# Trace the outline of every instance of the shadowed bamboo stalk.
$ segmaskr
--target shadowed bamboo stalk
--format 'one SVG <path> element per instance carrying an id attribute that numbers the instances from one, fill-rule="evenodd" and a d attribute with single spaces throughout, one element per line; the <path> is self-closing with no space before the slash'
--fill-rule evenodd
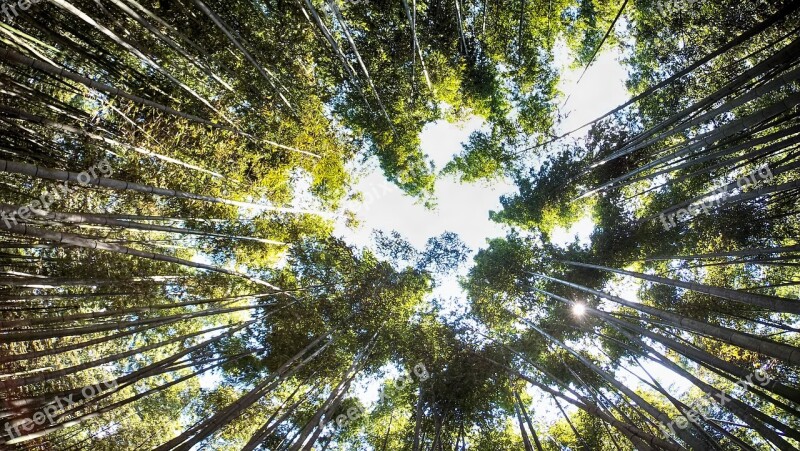
<path id="1" fill-rule="evenodd" d="M 67 213 L 38 210 L 30 210 L 36 217 L 46 220 L 76 224 L 92 224 L 121 227 L 134 230 L 157 231 L 172 233 L 232 239 L 237 240 L 253 241 L 266 244 L 283 245 L 288 245 L 288 243 L 272 240 L 254 237 L 233 235 L 211 232 L 207 232 L 183 228 L 148 224 L 138 222 L 114 219 L 104 216 L 82 213 Z M 19 210 L 22 206 L 5 204 L 0 203 L 0 212 L 12 213 Z"/>
<path id="2" fill-rule="evenodd" d="M 107 243 L 94 238 L 70 233 L 50 231 L 29 226 L 25 224 L 19 225 L 15 224 L 7 228 L 10 232 L 23 236 L 54 242 L 61 245 L 66 244 L 90 249 L 101 250 L 129 255 L 135 257 L 177 264 L 183 266 L 206 270 L 243 278 L 256 284 L 263 285 L 278 291 L 284 291 L 265 281 L 237 271 L 171 256 L 143 251 L 120 245 Z"/>
<path id="3" fill-rule="evenodd" d="M 668 324 L 681 329 L 708 335 L 717 339 L 746 349 L 777 358 L 792 364 L 800 364 L 800 349 L 790 345 L 780 343 L 753 335 L 744 333 L 731 329 L 714 325 L 661 310 L 639 303 L 628 301 L 622 298 L 576 284 L 541 274 L 533 274 L 533 275 L 562 284 L 599 297 L 603 299 L 607 299 L 663 320 Z"/>
<path id="4" fill-rule="evenodd" d="M 309 214 L 325 215 L 319 211 L 280 207 L 275 207 L 254 203 L 237 201 L 213 196 L 208 196 L 170 189 L 157 187 L 102 177 L 87 177 L 87 180 L 82 180 L 80 173 L 47 168 L 30 164 L 4 160 L 0 160 L 0 172 L 16 173 L 38 178 L 68 182 L 73 182 L 86 185 L 93 185 L 121 191 L 130 191 L 163 196 L 209 202 L 254 209 L 284 213 Z"/>

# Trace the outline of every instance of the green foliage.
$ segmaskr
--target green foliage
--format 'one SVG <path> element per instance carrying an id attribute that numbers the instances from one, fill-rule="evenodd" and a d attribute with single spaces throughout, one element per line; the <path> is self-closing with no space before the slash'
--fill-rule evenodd
<path id="1" fill-rule="evenodd" d="M 711 408 L 713 418 L 675 433 L 674 443 L 711 449 L 795 447 L 800 443 L 797 298 L 798 176 L 796 78 L 797 46 L 779 51 L 796 37 L 797 14 L 788 2 L 633 2 L 603 48 L 621 46 L 629 69 L 628 88 L 644 97 L 596 122 L 578 140 L 551 139 L 559 120 L 555 48 L 564 41 L 576 69 L 587 65 L 621 5 L 608 1 L 390 1 L 339 2 L 267 0 L 53 1 L 37 3 L 0 30 L 0 131 L 2 212 L 19 223 L 0 228 L 0 418 L 2 449 L 232 449 L 526 450 L 535 436 L 545 449 L 661 449 L 659 425 L 670 424 L 688 405 L 722 391 L 739 400 Z M 343 198 L 353 198 L 354 167 L 374 156 L 386 178 L 422 204 L 433 205 L 437 177 L 454 177 L 464 183 L 512 180 L 517 187 L 489 217 L 507 229 L 473 254 L 455 233 L 445 232 L 416 249 L 397 232 L 378 231 L 363 249 L 333 235 Z M 455 123 L 471 115 L 484 121 L 439 173 L 421 147 L 421 130 L 441 118 Z M 767 164 L 773 177 L 753 187 L 732 189 L 728 201 L 666 227 L 660 216 L 683 207 Z M 779 19 L 681 77 L 671 76 L 778 12 Z M 552 243 L 557 228 L 568 229 L 586 217 L 593 221 L 589 242 Z M 748 390 L 735 382 L 759 368 L 773 382 Z M 57 405 L 58 409 L 17 438 L 8 431 Z M 40 212 L 30 207 L 42 193 L 72 189 Z M 103 179 L 78 175 L 105 158 L 113 171 Z M 463 300 L 441 290 L 459 274 Z M 84 388 L 112 382 L 115 388 L 89 395 Z M 368 396 L 377 386 L 384 389 L 374 403 Z M 647 91 L 663 80 L 667 88 Z"/>

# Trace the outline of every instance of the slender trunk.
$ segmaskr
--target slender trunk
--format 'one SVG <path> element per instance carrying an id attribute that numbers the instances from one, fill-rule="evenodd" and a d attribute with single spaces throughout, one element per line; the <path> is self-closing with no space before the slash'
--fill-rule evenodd
<path id="1" fill-rule="evenodd" d="M 267 294 L 231 296 L 227 297 L 183 302 L 167 304 L 156 304 L 131 308 L 98 312 L 81 313 L 69 315 L 63 315 L 56 317 L 34 318 L 5 321 L 0 321 L 0 328 L 7 329 L 18 327 L 37 325 L 52 325 L 61 322 L 65 322 L 78 321 L 88 319 L 97 319 L 134 314 L 139 314 L 153 311 L 169 309 L 176 309 L 180 307 L 193 306 L 197 306 L 215 303 L 230 303 L 241 300 L 260 299 L 275 296 L 274 292 Z M 265 307 L 271 304 L 258 304 L 259 307 Z"/>
<path id="2" fill-rule="evenodd" d="M 800 7 L 800 3 L 789 2 L 777 12 L 738 36 L 679 71 L 611 110 L 599 117 L 554 138 L 525 149 L 526 151 L 545 146 L 565 137 L 615 114 L 649 96 L 655 92 L 671 84 L 733 48 L 740 45 L 774 25 L 783 22 L 790 17 L 792 12 Z"/>
<path id="3" fill-rule="evenodd" d="M 757 248 L 735 251 L 729 251 L 700 254 L 695 254 L 676 256 L 652 257 L 641 260 L 644 261 L 678 260 L 717 258 L 725 257 L 744 256 L 772 254 L 800 251 L 800 245 L 793 245 L 791 246 L 787 246 L 764 248 Z"/>
<path id="4" fill-rule="evenodd" d="M 303 357 L 307 353 L 325 339 L 331 332 L 326 332 L 313 340 L 296 354 L 284 363 L 281 367 L 239 399 L 193 427 L 188 429 L 178 436 L 154 449 L 154 451 L 160 451 L 188 449 L 214 432 L 232 419 L 239 416 L 245 409 L 260 399 L 265 393 L 299 370 L 308 362 L 320 354 L 331 342 L 329 341 L 292 369 L 289 369 L 292 364 Z"/>
<path id="5" fill-rule="evenodd" d="M 537 451 L 542 451 L 542 447 L 537 435 L 534 427 L 526 409 L 519 395 L 515 390 L 514 395 L 527 424 L 535 443 Z"/>
<path id="6" fill-rule="evenodd" d="M 19 387 L 42 382 L 56 380 L 63 377 L 108 363 L 123 359 L 140 354 L 191 338 L 196 336 L 215 331 L 228 328 L 230 326 L 220 326 L 216 327 L 178 336 L 164 341 L 119 353 L 111 354 L 95 360 L 82 363 L 78 365 L 53 371 L 39 373 L 27 377 L 17 378 L 10 383 L 15 387 Z M 0 389 L 8 384 L 0 380 Z"/>
<path id="7" fill-rule="evenodd" d="M 217 368 L 224 363 L 229 362 L 233 362 L 251 353 L 242 353 L 227 359 L 220 359 L 214 364 L 193 372 L 187 375 L 179 377 L 167 383 L 137 394 L 127 398 L 96 409 L 87 413 L 71 418 L 66 421 L 65 417 L 67 413 L 62 414 L 55 418 L 57 424 L 24 436 L 25 441 L 35 439 L 97 417 L 156 393 L 160 392 L 173 386 L 199 376 L 208 371 Z"/>
<path id="8" fill-rule="evenodd" d="M 528 437 L 522 417 L 521 413 L 520 413 L 518 404 L 514 402 L 514 408 L 522 438 L 525 451 L 533 451 L 533 448 Z"/>
<path id="9" fill-rule="evenodd" d="M 648 445 L 660 450 L 681 451 L 685 450 L 678 445 L 668 442 L 644 431 L 631 424 L 620 421 L 606 413 L 589 400 L 579 395 L 577 400 L 567 397 L 561 392 L 553 389 L 527 376 L 516 370 L 485 357 L 482 358 L 517 376 L 547 393 L 563 400 L 612 425 L 625 436 L 633 441 L 639 439 Z"/>
<path id="10" fill-rule="evenodd" d="M 65 0 L 51 0 L 52 3 L 79 18 L 94 28 L 117 44 L 166 77 L 173 83 L 189 94 L 218 115 L 235 128 L 235 124 L 230 119 L 214 106 L 206 99 L 190 87 L 176 78 L 168 71 L 141 51 L 114 33 L 109 29 L 101 25 L 86 14 Z"/>
<path id="11" fill-rule="evenodd" d="M 673 115 L 630 140 L 628 144 L 604 160 L 606 162 L 646 147 L 669 137 L 683 129 L 698 125 L 710 119 L 723 112 L 730 111 L 734 108 L 750 101 L 797 79 L 800 73 L 797 69 L 790 71 L 775 79 L 754 89 L 749 90 L 743 95 L 684 122 L 679 122 L 698 111 L 708 107 L 740 89 L 742 85 L 767 71 L 780 67 L 792 59 L 800 49 L 800 39 L 795 39 L 793 42 L 741 74 L 710 95 Z M 658 133 L 678 122 L 678 126 L 669 131 Z"/>
<path id="12" fill-rule="evenodd" d="M 43 240 L 85 248 L 113 252 L 156 261 L 160 261 L 177 264 L 183 266 L 216 272 L 242 278 L 251 282 L 271 288 L 277 291 L 282 291 L 277 287 L 265 281 L 237 271 L 162 254 L 152 253 L 114 244 L 110 244 L 90 237 L 63 232 L 56 232 L 32 227 L 24 225 L 13 225 L 7 229 L 12 232 L 24 236 L 37 238 Z"/>
<path id="13" fill-rule="evenodd" d="M 739 347 L 777 358 L 793 364 L 800 364 L 800 350 L 793 346 L 783 344 L 745 333 L 695 320 L 679 315 L 660 310 L 640 303 L 634 303 L 618 297 L 582 286 L 547 276 L 539 275 L 544 278 L 617 303 L 656 317 L 665 321 L 674 327 L 708 335 L 721 341 L 735 345 Z"/>
<path id="14" fill-rule="evenodd" d="M 82 185 L 94 185 L 120 191 L 130 191 L 169 197 L 201 201 L 248 208 L 286 213 L 322 214 L 316 211 L 288 208 L 274 207 L 246 202 L 236 201 L 222 198 L 191 193 L 170 189 L 156 187 L 102 177 L 92 177 L 87 181 L 79 177 L 81 173 L 52 169 L 25 163 L 9 161 L 0 159 L 0 172 L 16 173 L 38 178 L 66 182 L 72 182 Z M 72 190 L 65 186 L 68 193 Z"/>
<path id="15" fill-rule="evenodd" d="M 581 354 L 546 332 L 531 322 L 523 319 L 527 325 L 535 330 L 541 335 L 556 344 L 576 358 L 587 367 L 600 376 L 610 384 L 618 391 L 624 394 L 636 404 L 640 408 L 656 419 L 663 425 L 668 428 L 672 424 L 672 420 L 663 412 L 645 400 L 635 392 L 623 384 L 609 373 L 592 362 Z M 706 449 L 706 444 L 698 439 L 695 435 L 686 430 L 679 428 L 676 433 L 681 439 L 693 449 Z M 581 437 L 576 434 L 579 439 Z"/>
<path id="16" fill-rule="evenodd" d="M 277 79 L 273 73 L 258 63 L 255 59 L 236 38 L 234 34 L 218 15 L 211 10 L 205 3 L 200 0 L 193 0 L 195 4 L 202 12 L 208 16 L 217 27 L 228 39 L 243 55 L 248 62 L 266 79 L 275 92 L 292 112 L 294 109 L 291 104 L 281 92 L 275 82 L 279 83 Z"/>
<path id="17" fill-rule="evenodd" d="M 65 69 L 39 60 L 34 59 L 18 53 L 6 48 L 7 49 L 0 49 L 0 59 L 9 63 L 20 66 L 31 67 L 54 76 L 63 77 L 72 81 L 80 83 L 90 88 L 125 98 L 132 101 L 187 120 L 222 129 L 234 131 L 234 129 L 216 124 L 208 120 L 189 114 L 181 112 L 172 108 L 123 91 L 115 87 L 98 82 L 86 77 L 76 74 Z"/>
<path id="18" fill-rule="evenodd" d="M 242 447 L 241 451 L 253 451 L 269 434 L 273 425 L 273 421 L 294 397 L 298 392 L 316 373 L 312 373 L 312 375 L 305 379 L 302 383 L 298 384 L 294 391 L 281 403 L 264 423 L 251 437 L 246 444 Z M 292 412 L 296 406 L 308 396 L 312 390 L 310 389 L 305 392 L 303 397 L 288 408 L 284 414 L 286 416 Z M 281 423 L 285 417 L 282 417 L 276 421 L 275 424 Z"/>
<path id="19" fill-rule="evenodd" d="M 12 362 L 22 360 L 31 361 L 34 359 L 52 355 L 60 354 L 94 345 L 112 341 L 116 339 L 121 338 L 149 330 L 158 327 L 179 321 L 181 319 L 176 319 L 159 324 L 156 323 L 127 331 L 121 332 L 115 334 L 60 347 L 38 351 L 33 351 L 21 354 L 14 354 L 3 357 L 4 361 Z"/>
<path id="20" fill-rule="evenodd" d="M 649 281 L 674 287 L 682 288 L 745 304 L 758 306 L 774 312 L 800 313 L 800 301 L 751 293 L 745 293 L 735 290 L 692 282 L 686 282 L 647 274 L 590 264 L 568 261 L 559 261 L 563 263 L 572 266 L 595 269 L 630 276 Z"/>
<path id="21" fill-rule="evenodd" d="M 656 333 L 651 330 L 630 322 L 622 320 L 606 312 L 585 306 L 587 312 L 604 320 L 614 327 L 622 327 L 658 342 L 666 348 L 671 349 L 687 358 L 692 360 L 733 381 L 740 380 L 747 380 L 748 377 L 752 377 L 751 373 L 736 365 L 698 348 L 692 347 Z M 761 386 L 766 390 L 800 404 L 800 390 L 782 384 L 773 379 Z M 572 301 L 557 295 L 541 290 L 535 290 L 551 298 L 569 305 L 573 305 Z M 748 386 L 749 390 L 762 398 L 761 393 Z M 766 400 L 780 407 L 785 408 L 770 398 Z M 733 376 L 723 373 L 723 371 Z"/>
<path id="22" fill-rule="evenodd" d="M 403 5 L 408 19 L 411 25 L 412 38 L 414 50 L 417 54 L 420 60 L 420 65 L 429 91 L 433 92 L 433 89 L 428 72 L 425 66 L 422 51 L 420 47 L 416 32 L 416 0 L 413 1 L 413 11 L 409 11 L 409 6 L 407 0 L 402 0 Z"/>
<path id="23" fill-rule="evenodd" d="M 161 154 L 153 152 L 143 147 L 126 144 L 111 138 L 92 133 L 70 125 L 64 124 L 31 114 L 15 108 L 0 106 L 0 112 L 9 117 L 19 118 L 28 122 L 36 123 L 54 129 L 64 131 L 89 138 L 106 144 L 134 151 L 149 157 L 154 157 L 158 159 L 207 174 L 219 178 L 224 178 L 222 174 L 208 170 L 196 165 L 174 158 Z"/>
<path id="24" fill-rule="evenodd" d="M 152 375 L 155 371 L 176 361 L 182 357 L 230 336 L 247 326 L 247 324 L 243 324 L 236 327 L 231 328 L 226 332 L 210 339 L 187 348 L 182 351 L 164 359 L 146 366 L 134 372 L 111 381 L 105 381 L 95 385 L 98 389 L 102 383 L 106 391 L 112 387 L 119 388 L 143 379 Z M 9 400 L 5 402 L 12 406 L 20 406 L 38 404 L 39 411 L 47 406 L 57 404 L 54 400 L 59 397 L 64 396 L 73 401 L 73 405 L 80 403 L 88 399 L 84 392 L 83 387 L 77 388 L 79 389 L 42 396 L 35 399 L 25 400 Z M 27 435 L 23 435 L 15 439 L 15 443 L 29 440 Z M 2 427 L 6 428 L 8 423 Z M 99 395 L 103 392 L 95 394 Z"/>
<path id="25" fill-rule="evenodd" d="M 756 409 L 732 397 L 728 397 L 725 393 L 706 383 L 670 360 L 642 341 L 626 333 L 628 339 L 634 339 L 636 343 L 657 358 L 657 361 L 677 374 L 681 375 L 703 391 L 711 399 L 727 400 L 724 406 L 748 424 L 758 431 L 761 436 L 782 450 L 792 450 L 793 446 L 788 443 L 777 433 L 763 424 L 767 423 L 781 431 L 785 434 L 796 439 L 800 438 L 800 433 Z"/>
<path id="26" fill-rule="evenodd" d="M 383 444 L 381 448 L 381 451 L 386 451 L 386 449 L 388 445 L 391 428 L 393 420 L 393 414 L 390 415 L 390 420 L 387 427 Z"/>
<path id="27" fill-rule="evenodd" d="M 221 309 L 215 309 L 203 310 L 198 312 L 184 313 L 175 315 L 130 321 L 123 321 L 102 323 L 84 327 L 65 329 L 40 330 L 16 332 L 7 332 L 0 335 L 0 343 L 17 342 L 74 336 L 120 329 L 128 327 L 145 325 L 150 324 L 157 324 L 174 319 L 184 320 L 254 309 L 260 308 L 259 304 L 254 306 L 236 307 Z"/>
<path id="28" fill-rule="evenodd" d="M 638 220 L 642 223 L 658 218 L 662 215 L 671 215 L 681 208 L 686 207 L 708 197 L 710 197 L 722 192 L 729 193 L 738 187 L 738 181 L 734 181 L 711 192 L 706 192 L 694 197 L 666 208 L 646 218 Z M 729 204 L 760 197 L 771 192 L 777 192 L 789 190 L 797 187 L 796 180 L 777 186 L 769 186 L 737 195 L 721 199 L 716 203 L 720 205 Z M 774 178 L 783 173 L 792 171 L 800 167 L 800 162 L 794 162 L 771 169 Z"/>
<path id="29" fill-rule="evenodd" d="M 329 0 L 328 4 L 341 24 L 344 33 L 369 85 L 388 124 L 395 134 L 394 124 L 384 106 L 367 68 L 362 59 L 360 54 L 350 33 L 344 18 L 333 0 Z"/>
<path id="30" fill-rule="evenodd" d="M 698 151 L 705 147 L 709 147 L 723 139 L 738 135 L 750 128 L 792 109 L 800 103 L 800 94 L 793 94 L 782 100 L 768 106 L 744 117 L 738 118 L 693 137 L 689 143 L 680 146 L 680 151 L 673 153 L 670 157 L 694 151 Z M 598 187 L 590 189 L 577 197 L 579 199 L 586 197 L 601 191 L 611 184 L 611 182 L 606 182 Z M 590 169 L 605 163 L 603 161 L 592 165 Z M 665 211 L 673 211 L 676 207 L 672 206 Z"/>
<path id="31" fill-rule="evenodd" d="M 323 416 L 330 418 L 336 407 L 343 399 L 352 381 L 366 364 L 369 356 L 378 337 L 378 333 L 375 333 L 370 341 L 362 351 L 360 356 L 356 356 L 352 364 L 344 374 L 342 380 L 337 387 L 332 390 L 328 398 L 320 407 L 312 418 L 299 433 L 299 437 L 292 446 L 289 447 L 288 451 L 310 450 L 316 439 L 322 431 L 321 425 Z"/>
<path id="32" fill-rule="evenodd" d="M 216 81 L 228 91 L 233 92 L 233 88 L 210 69 L 197 60 L 172 39 L 164 34 L 138 13 L 119 0 L 110 0 L 119 8 L 145 28 L 152 34 L 156 36 L 177 52 L 196 67 L 211 78 Z"/>
<path id="33" fill-rule="evenodd" d="M 287 243 L 267 239 L 245 236 L 230 235 L 221 233 L 209 232 L 188 229 L 184 228 L 156 225 L 137 222 L 113 219 L 106 217 L 83 213 L 69 213 L 55 212 L 43 210 L 32 210 L 33 215 L 46 220 L 76 224 L 92 224 L 121 227 L 134 230 L 157 231 L 180 234 L 185 234 L 206 237 L 214 237 L 238 240 L 253 241 L 266 244 L 287 245 Z M 21 206 L 5 204 L 0 203 L 0 212 L 15 212 L 20 210 Z"/>
<path id="34" fill-rule="evenodd" d="M 414 435 L 412 447 L 412 451 L 420 451 L 420 436 L 422 416 L 422 411 L 423 393 L 422 386 L 420 386 L 418 392 L 418 397 L 416 405 L 415 414 L 416 419 L 415 420 Z"/>

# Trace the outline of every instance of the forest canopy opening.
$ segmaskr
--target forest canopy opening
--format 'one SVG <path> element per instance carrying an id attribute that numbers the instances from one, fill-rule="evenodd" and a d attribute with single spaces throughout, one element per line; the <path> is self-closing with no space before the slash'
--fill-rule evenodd
<path id="1" fill-rule="evenodd" d="M 799 1 L 511 0 L 48 0 L 5 0 L 0 9 L 0 450 L 268 450 L 484 451 L 800 449 L 800 16 Z"/>

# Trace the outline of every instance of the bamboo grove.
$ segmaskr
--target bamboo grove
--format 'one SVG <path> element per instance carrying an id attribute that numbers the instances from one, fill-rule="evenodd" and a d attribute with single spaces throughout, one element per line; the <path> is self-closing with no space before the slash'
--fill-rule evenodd
<path id="1" fill-rule="evenodd" d="M 514 450 L 800 450 L 800 184 L 800 1 L 386 0 L 19 0 L 0 6 L 0 449 L 19 450 Z M 348 205 L 359 198 L 355 168 L 375 157 L 385 178 L 425 208 L 436 206 L 435 183 L 446 176 L 467 184 L 510 180 L 517 186 L 489 216 L 507 232 L 473 254 L 453 232 L 435 236 L 418 250 L 396 233 L 375 233 L 372 247 L 358 247 L 335 235 L 336 221 L 358 222 Z M 559 92 L 558 54 L 567 54 L 581 72 L 612 46 L 624 54 L 630 100 L 577 130 L 557 131 L 566 92 Z M 456 122 L 469 114 L 485 121 L 443 168 L 434 167 L 421 148 L 421 131 L 440 120 Z M 458 313 L 445 315 L 433 291 L 463 267 Z M 588 217 L 595 224 L 589 241 L 557 245 L 552 236 Z M 379 401 L 367 409 L 365 393 L 378 389 Z M 683 381 L 667 385 L 655 372 Z"/>

